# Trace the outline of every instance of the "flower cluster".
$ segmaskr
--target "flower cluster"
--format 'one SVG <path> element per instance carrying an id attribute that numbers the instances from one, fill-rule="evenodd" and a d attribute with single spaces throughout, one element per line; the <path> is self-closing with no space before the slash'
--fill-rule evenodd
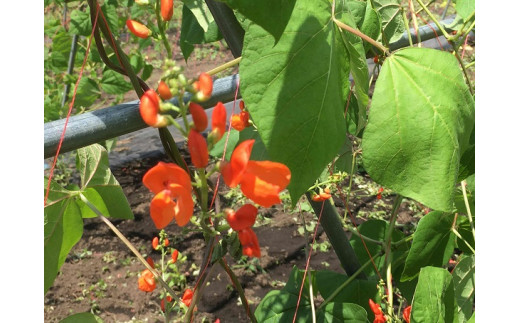
<path id="1" fill-rule="evenodd" d="M 320 194 L 316 194 L 312 196 L 312 200 L 316 202 L 322 202 L 329 199 L 331 197 L 330 190 L 329 188 L 325 188 Z"/>
<path id="2" fill-rule="evenodd" d="M 231 209 L 226 209 L 226 219 L 231 228 L 237 232 L 242 248 L 243 255 L 260 258 L 261 254 L 257 237 L 252 228 L 255 222 L 258 211 L 256 207 L 251 204 L 245 204 L 236 212 Z"/>

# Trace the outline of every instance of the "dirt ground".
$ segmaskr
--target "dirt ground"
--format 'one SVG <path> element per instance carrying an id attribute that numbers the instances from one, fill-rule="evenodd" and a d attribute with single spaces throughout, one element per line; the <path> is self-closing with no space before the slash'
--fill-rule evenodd
<path id="1" fill-rule="evenodd" d="M 98 218 L 84 220 L 84 233 L 78 244 L 73 248 L 49 292 L 45 296 L 45 322 L 57 322 L 71 314 L 90 311 L 98 315 L 107 322 L 165 322 L 160 309 L 159 288 L 151 293 L 140 291 L 137 283 L 138 275 L 145 268 L 111 230 Z M 293 212 L 281 204 L 268 209 L 261 209 L 262 220 L 258 220 L 254 230 L 258 236 L 263 256 L 258 260 L 249 260 L 250 268 L 246 269 L 243 262 L 238 263 L 228 256 L 227 261 L 239 278 L 253 311 L 262 298 L 272 289 L 281 289 L 294 265 L 303 270 L 305 263 L 305 238 L 297 229 L 302 226 L 297 211 Z M 112 168 L 113 173 L 123 188 L 135 216 L 135 220 L 113 220 L 114 225 L 146 256 L 151 256 L 156 263 L 160 262 L 161 252 L 152 250 L 151 241 L 158 233 L 149 215 L 149 205 L 152 195 L 142 184 L 142 178 L 145 172 L 159 161 L 168 161 L 163 154 L 156 155 Z M 249 321 L 228 276 L 218 265 L 210 275 L 198 308 L 195 322 L 213 322 L 218 318 L 222 322 L 245 322 Z M 170 237 L 171 245 L 188 258 L 179 268 L 185 273 L 188 287 L 193 288 L 201 264 L 205 246 L 202 233 L 183 233 L 173 222 L 165 229 Z M 326 236 L 319 227 L 317 241 L 321 244 L 321 251 L 313 251 L 310 264 L 313 270 L 322 269 L 343 272 L 334 253 L 326 241 Z M 392 196 L 378 200 L 373 196 L 353 198 L 350 207 L 354 214 L 368 214 L 364 211 L 390 207 Z M 404 223 L 416 221 L 411 210 L 404 205 L 397 222 Z M 307 223 L 315 219 L 315 215 L 303 212 Z M 229 189 L 221 185 L 220 195 L 224 197 Z"/>

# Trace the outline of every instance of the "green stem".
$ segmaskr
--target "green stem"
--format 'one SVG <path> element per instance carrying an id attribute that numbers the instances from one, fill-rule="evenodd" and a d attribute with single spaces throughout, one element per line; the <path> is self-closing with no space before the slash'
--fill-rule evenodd
<path id="1" fill-rule="evenodd" d="M 166 50 L 167 52 L 167 56 L 169 59 L 173 59 L 172 49 L 171 48 L 168 42 L 168 40 L 165 34 L 164 28 L 165 24 L 162 20 L 162 18 L 160 14 L 160 1 L 156 1 L 155 10 L 158 28 Z"/>
<path id="2" fill-rule="evenodd" d="M 343 221 L 346 222 L 346 218 L 349 210 L 348 205 L 350 197 L 352 185 L 353 183 L 354 172 L 356 157 L 358 151 L 355 151 L 352 155 L 352 163 L 350 176 L 349 180 L 349 184 L 346 196 L 345 203 L 345 212 L 343 217 Z"/>
<path id="3" fill-rule="evenodd" d="M 318 310 L 322 309 L 322 308 L 334 299 L 340 292 L 358 276 L 363 272 L 363 270 L 371 264 L 371 260 L 369 260 L 366 262 L 355 272 L 342 284 L 318 307 Z M 382 253 L 380 253 L 378 256 L 382 255 Z"/>
<path id="4" fill-rule="evenodd" d="M 410 9 L 412 16 L 412 20 L 417 38 L 418 47 L 421 47 L 421 40 L 419 31 L 418 26 L 416 14 L 414 8 L 413 2 L 412 0 L 408 0 Z"/>
<path id="5" fill-rule="evenodd" d="M 472 95 L 473 96 L 474 96 L 474 92 L 472 88 L 469 76 L 465 67 L 464 63 L 462 59 L 458 53 L 458 49 L 455 49 L 454 52 L 455 56 L 457 59 L 463 71 L 466 81 L 469 90 Z"/>
<path id="6" fill-rule="evenodd" d="M 391 264 L 392 256 L 391 249 L 392 233 L 394 229 L 398 210 L 403 198 L 403 196 L 399 195 L 397 195 L 393 205 L 393 207 L 388 227 L 385 238 L 385 266 L 387 267 Z"/>
<path id="7" fill-rule="evenodd" d="M 461 183 L 464 200 L 467 212 L 467 214 L 472 230 L 473 237 L 475 240 L 476 234 L 475 236 L 475 231 L 472 214 L 468 199 L 466 189 L 467 184 L 465 179 Z"/>
<path id="8" fill-rule="evenodd" d="M 412 46 L 413 48 L 413 41 L 410 28 L 409 26 L 408 19 L 404 10 L 401 11 L 403 17 L 403 21 L 404 21 L 407 32 L 409 43 L 411 48 Z"/>
<path id="9" fill-rule="evenodd" d="M 470 250 L 475 254 L 475 250 L 474 249 L 460 234 L 454 226 L 452 226 L 451 230 L 457 237 L 458 238 L 463 241 Z"/>
<path id="10" fill-rule="evenodd" d="M 229 267 L 222 257 L 218 261 L 230 278 L 241 300 L 243 306 L 249 318 L 250 318 L 251 322 L 256 323 L 256 318 L 253 314 L 249 306 L 243 289 L 238 279 L 234 273 Z"/>
<path id="11" fill-rule="evenodd" d="M 438 20 L 436 18 L 428 9 L 421 0 L 416 0 L 423 9 L 434 23 L 436 24 L 439 29 L 443 34 L 446 39 L 449 40 L 451 39 L 450 36 L 442 26 Z"/>
<path id="12" fill-rule="evenodd" d="M 349 226 L 347 226 L 348 231 L 355 235 L 366 242 L 368 242 L 376 244 L 382 246 L 385 244 L 383 243 L 385 242 L 373 239 L 372 239 L 363 235 L 356 230 L 357 229 L 352 228 Z"/>
<path id="13" fill-rule="evenodd" d="M 377 48 L 387 56 L 391 53 L 390 52 L 389 49 L 382 44 L 371 38 L 360 31 L 345 24 L 335 18 L 333 18 L 334 23 L 340 28 L 345 30 L 359 37 L 372 45 Z"/>
<path id="14" fill-rule="evenodd" d="M 207 213 L 208 211 L 208 184 L 206 176 L 205 169 L 197 169 L 197 172 L 201 181 L 200 194 L 201 192 L 201 198 L 200 202 L 203 213 Z"/>
<path id="15" fill-rule="evenodd" d="M 215 68 L 207 72 L 205 72 L 209 75 L 214 75 L 218 73 L 236 65 L 241 61 L 241 57 L 238 57 Z"/>
<path id="16" fill-rule="evenodd" d="M 320 222 L 344 270 L 349 276 L 355 273 L 360 267 L 359 261 L 350 243 L 346 234 L 343 230 L 341 219 L 335 207 L 328 200 L 321 202 L 312 201 L 312 197 L 310 193 L 306 191 L 306 196 L 314 211 L 317 217 L 322 213 Z M 360 276 L 362 279 L 366 279 L 365 275 L 361 272 Z"/>
<path id="17" fill-rule="evenodd" d="M 427 7 L 431 5 L 432 3 L 436 1 L 437 0 L 430 0 L 425 6 Z M 425 9 L 421 8 L 415 13 L 418 14 L 423 10 Z"/>
<path id="18" fill-rule="evenodd" d="M 151 267 L 141 254 L 125 236 L 104 216 L 102 212 L 98 210 L 96 206 L 91 203 L 82 193 L 78 193 L 80 198 L 92 211 L 98 215 L 103 222 L 109 226 L 109 227 L 122 241 L 134 254 L 138 259 L 154 276 L 159 282 L 171 295 L 177 301 L 181 301 L 181 300 L 162 278 L 159 274 L 155 269 Z"/>

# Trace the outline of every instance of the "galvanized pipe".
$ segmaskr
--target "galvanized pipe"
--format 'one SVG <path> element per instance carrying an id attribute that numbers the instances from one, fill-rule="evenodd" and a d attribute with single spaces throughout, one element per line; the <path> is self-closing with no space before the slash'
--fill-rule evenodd
<path id="1" fill-rule="evenodd" d="M 139 113 L 139 101 L 136 100 L 107 108 L 97 110 L 70 117 L 60 153 L 64 153 L 105 140 L 142 129 L 148 127 L 142 120 Z M 233 100 L 235 95 L 237 82 L 239 77 L 237 73 L 233 75 L 220 79 L 214 81 L 213 91 L 211 99 L 201 104 L 205 108 L 213 107 L 218 102 L 228 102 Z M 45 123 L 44 128 L 44 159 L 55 155 L 60 138 L 64 127 L 65 119 Z M 178 99 L 174 98 L 169 101 L 174 104 L 178 104 Z M 183 100 L 187 103 L 191 95 L 186 95 Z"/>
<path id="2" fill-rule="evenodd" d="M 139 101 L 137 100 L 106 108 L 93 111 L 71 117 L 69 121 L 60 153 L 64 153 L 89 145 L 142 129 L 148 126 L 142 120 L 139 114 L 138 107 Z M 214 81 L 214 87 L 211 99 L 201 105 L 205 108 L 213 107 L 218 101 L 225 102 L 233 101 L 236 90 L 237 80 L 240 77 L 236 74 L 231 76 L 220 79 Z M 44 159 L 55 155 L 61 134 L 66 120 L 62 119 L 44 124 Z M 419 32 L 421 36 L 421 40 L 424 41 L 437 37 L 433 30 L 439 35 L 441 34 L 436 25 L 432 23 L 431 27 L 426 25 L 419 28 Z M 409 46 L 407 33 L 404 33 L 400 39 L 389 46 L 393 50 Z M 450 24 L 454 18 L 448 18 L 440 23 L 446 25 Z M 412 29 L 412 38 L 415 43 L 416 41 L 415 33 Z M 176 97 L 170 101 L 175 104 L 178 102 Z M 184 98 L 186 103 L 189 99 L 189 95 Z"/>

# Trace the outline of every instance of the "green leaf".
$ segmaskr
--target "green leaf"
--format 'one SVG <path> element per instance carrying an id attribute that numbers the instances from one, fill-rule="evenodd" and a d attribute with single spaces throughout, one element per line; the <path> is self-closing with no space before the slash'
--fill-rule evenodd
<path id="1" fill-rule="evenodd" d="M 240 133 L 234 129 L 231 129 L 230 133 L 229 134 L 229 139 L 227 140 L 227 144 L 226 146 L 226 141 L 225 139 L 227 135 L 227 134 L 224 135 L 222 139 L 217 142 L 213 147 L 209 153 L 213 156 L 219 158 L 221 158 L 223 154 L 225 146 L 226 148 L 226 154 L 225 158 L 226 160 L 230 160 L 231 155 L 233 151 L 239 140 Z"/>
<path id="2" fill-rule="evenodd" d="M 50 65 L 52 70 L 57 73 L 62 72 L 66 70 L 68 66 L 69 53 L 70 53 L 72 38 L 66 31 L 60 31 L 52 38 L 52 42 L 51 49 L 49 54 L 50 60 Z"/>
<path id="3" fill-rule="evenodd" d="M 333 164 L 334 166 L 334 172 L 345 172 L 349 174 L 352 174 L 356 172 L 356 165 L 354 165 L 354 172 L 352 172 L 353 160 L 353 149 L 351 140 L 347 137 L 343 145 L 338 153 L 338 157 L 336 159 Z"/>
<path id="4" fill-rule="evenodd" d="M 193 44 L 198 44 L 209 43 L 221 39 L 222 37 L 217 25 L 212 16 L 208 18 L 206 31 L 199 23 L 200 22 L 186 4 L 183 8 L 183 12 L 181 28 L 180 45 L 185 60 L 187 60 L 191 54 L 194 48 Z M 204 2 L 200 4 L 208 10 Z"/>
<path id="5" fill-rule="evenodd" d="M 286 26 L 290 24 L 290 20 L 294 18 L 293 10 L 297 5 L 297 0 L 286 0 L 282 1 L 278 0 L 265 0 L 261 1 L 239 0 L 219 0 L 228 4 L 232 8 L 237 10 L 246 17 L 261 27 L 270 34 L 278 41 L 286 29 Z"/>
<path id="6" fill-rule="evenodd" d="M 473 255 L 461 259 L 454 269 L 452 274 L 453 278 L 455 298 L 457 302 L 460 322 L 464 322 L 470 319 L 470 317 L 474 314 L 473 309 L 473 303 L 475 295 L 475 256 Z"/>
<path id="7" fill-rule="evenodd" d="M 251 24 L 245 35 L 242 60 L 240 66 L 242 96 L 247 103 L 248 109 L 272 160 L 286 164 L 292 172 L 292 180 L 288 187 L 293 203 L 308 189 L 326 166 L 334 157 L 343 144 L 346 127 L 343 114 L 348 90 L 348 56 L 340 34 L 332 20 L 330 4 L 328 0 L 301 0 L 296 2 L 292 15 L 283 34 L 277 43 L 271 35 L 258 25 Z M 312 69 L 301 68 L 312 65 Z"/>
<path id="8" fill-rule="evenodd" d="M 69 34 L 73 35 L 75 34 L 83 36 L 90 36 L 92 30 L 92 26 L 90 17 L 89 13 L 77 9 L 73 10 L 70 17 Z"/>
<path id="9" fill-rule="evenodd" d="M 101 80 L 101 88 L 105 93 L 110 94 L 123 94 L 131 90 L 132 90 L 132 86 L 129 81 L 125 80 L 123 76 L 117 72 L 112 70 L 107 70 L 103 72 L 103 76 Z"/>
<path id="10" fill-rule="evenodd" d="M 455 244 L 455 235 L 452 233 L 451 228 L 454 218 L 454 214 L 445 214 L 439 211 L 433 211 L 424 216 L 419 222 L 418 226 L 414 234 L 411 248 L 405 262 L 405 266 L 401 277 L 401 281 L 410 280 L 416 277 L 419 273 L 422 267 L 427 266 L 441 266 L 447 263 L 454 250 Z"/>
<path id="11" fill-rule="evenodd" d="M 458 318 L 456 311 L 454 293 L 454 285 L 450 273 L 445 269 L 433 267 L 423 267 L 420 272 L 419 279 L 412 304 L 411 322 L 445 322 L 449 323 L 456 322 Z"/>
<path id="12" fill-rule="evenodd" d="M 133 219 L 133 214 L 125 195 L 121 187 L 109 169 L 108 159 L 108 155 L 105 149 L 99 143 L 79 149 L 77 152 L 77 168 L 80 172 L 81 183 L 81 187 L 85 194 L 89 194 L 98 201 L 100 197 L 104 203 L 105 209 L 104 216 L 123 219 Z M 99 197 L 86 189 L 91 188 L 96 191 Z M 96 205 L 97 208 L 103 208 L 103 205 Z"/>
<path id="13" fill-rule="evenodd" d="M 378 271 L 381 273 L 384 269 L 385 255 L 377 255 L 385 249 L 382 245 L 376 244 L 369 241 L 365 242 L 370 255 L 368 254 L 364 244 L 358 236 L 353 235 L 350 241 L 360 263 L 362 264 L 368 261 L 372 258 Z M 381 220 L 369 220 L 358 226 L 358 232 L 364 236 L 376 241 L 384 241 L 386 236 L 389 225 L 388 222 Z M 395 259 L 399 258 L 408 248 L 406 244 L 402 244 L 397 250 L 392 251 L 393 257 Z M 392 242 L 396 242 L 404 238 L 404 233 L 394 229 L 392 233 Z M 376 271 L 372 265 L 365 268 L 364 272 L 369 276 L 378 276 Z M 395 267 L 398 264 L 394 264 Z"/>
<path id="14" fill-rule="evenodd" d="M 458 15 L 460 15 L 463 19 L 465 22 L 475 11 L 475 0 L 457 0 L 456 3 L 456 10 Z"/>
<path id="15" fill-rule="evenodd" d="M 353 323 L 357 322 L 362 323 L 366 323 L 367 319 L 367 314 L 366 310 L 362 307 L 356 304 L 348 303 L 335 302 L 333 303 L 328 303 L 323 310 L 318 310 L 316 313 L 316 321 L 319 322 L 337 322 L 335 323 L 349 322 Z"/>
<path id="16" fill-rule="evenodd" d="M 71 315 L 64 319 L 59 322 L 61 323 L 103 323 L 103 320 L 99 317 L 91 313 L 87 312 L 83 313 L 79 313 Z"/>
<path id="17" fill-rule="evenodd" d="M 119 20 L 118 18 L 119 16 L 116 9 L 116 6 L 108 4 L 109 3 L 104 3 L 101 7 L 101 9 L 108 23 L 111 32 L 116 36 L 119 29 L 119 23 L 118 25 Z M 98 19 L 101 18 L 102 17 L 98 17 Z"/>
<path id="18" fill-rule="evenodd" d="M 202 28 L 203 32 L 207 32 L 210 24 L 214 22 L 214 18 L 205 2 L 202 0 L 184 0 L 183 15 L 184 20 L 184 7 L 188 8 L 191 12 L 192 16 L 196 19 L 197 24 Z"/>
<path id="19" fill-rule="evenodd" d="M 475 311 L 473 314 L 467 322 L 468 323 L 475 323 Z"/>
<path id="20" fill-rule="evenodd" d="M 47 204 L 44 209 L 44 294 L 51 287 L 61 267 L 65 261 L 67 255 L 72 248 L 81 238 L 83 231 L 83 223 L 79 208 L 70 191 L 65 190 L 58 184 L 51 180 L 51 185 Z M 45 179 L 45 188 L 47 185 L 48 179 Z"/>
<path id="21" fill-rule="evenodd" d="M 369 306 L 369 298 L 380 304 L 381 299 L 378 293 L 377 285 L 377 281 L 373 280 L 361 280 L 355 279 L 340 291 L 333 299 L 334 303 L 351 303 L 360 304 L 368 312 L 368 321 L 373 321 L 374 315 Z M 328 271 L 316 271 L 316 285 L 320 294 L 324 299 L 328 299 L 343 283 L 349 279 L 348 276 L 334 272 Z"/>
<path id="22" fill-rule="evenodd" d="M 373 0 L 372 2 L 374 6 L 375 11 L 379 14 L 381 20 L 382 32 L 383 32 L 382 37 L 384 43 L 388 44 L 398 40 L 406 29 L 401 12 L 402 8 L 399 0 Z"/>
<path id="23" fill-rule="evenodd" d="M 130 64 L 132 67 L 135 73 L 139 73 L 144 66 L 144 62 L 143 58 L 140 53 L 138 54 L 133 54 L 130 58 Z"/>
<path id="24" fill-rule="evenodd" d="M 342 38 L 345 46 L 348 53 L 352 76 L 354 81 L 354 92 L 358 106 L 356 119 L 357 123 L 355 135 L 359 134 L 366 124 L 367 107 L 369 100 L 368 94 L 369 86 L 369 78 L 368 69 L 365 52 L 361 38 L 350 33 L 342 30 Z M 340 20 L 341 20 L 351 27 L 356 28 L 356 25 L 353 18 L 349 12 L 342 12 Z"/>
<path id="25" fill-rule="evenodd" d="M 364 166 L 371 177 L 378 183 L 395 191 L 403 196 L 410 197 L 433 209 L 450 212 L 454 209 L 453 202 L 454 189 L 459 171 L 459 163 L 462 152 L 466 150 L 474 124 L 474 101 L 465 83 L 456 59 L 450 53 L 424 48 L 408 48 L 396 52 L 385 60 L 373 94 L 368 123 L 364 131 L 362 144 Z"/>
<path id="26" fill-rule="evenodd" d="M 91 106 L 95 101 L 99 99 L 100 93 L 99 87 L 95 80 L 87 77 L 83 76 L 79 82 L 75 99 L 74 106 L 77 107 L 83 107 L 87 108 Z"/>
<path id="27" fill-rule="evenodd" d="M 256 160 L 260 161 L 265 160 L 270 160 L 268 153 L 264 144 L 263 143 L 259 133 L 254 127 L 248 127 L 240 132 L 239 143 L 249 139 L 254 139 L 255 141 L 252 150 L 250 158 L 252 160 Z"/>
<path id="28" fill-rule="evenodd" d="M 152 75 L 153 69 L 153 65 L 149 64 L 145 62 L 144 65 L 143 71 L 141 75 L 141 78 L 145 81 Z"/>

